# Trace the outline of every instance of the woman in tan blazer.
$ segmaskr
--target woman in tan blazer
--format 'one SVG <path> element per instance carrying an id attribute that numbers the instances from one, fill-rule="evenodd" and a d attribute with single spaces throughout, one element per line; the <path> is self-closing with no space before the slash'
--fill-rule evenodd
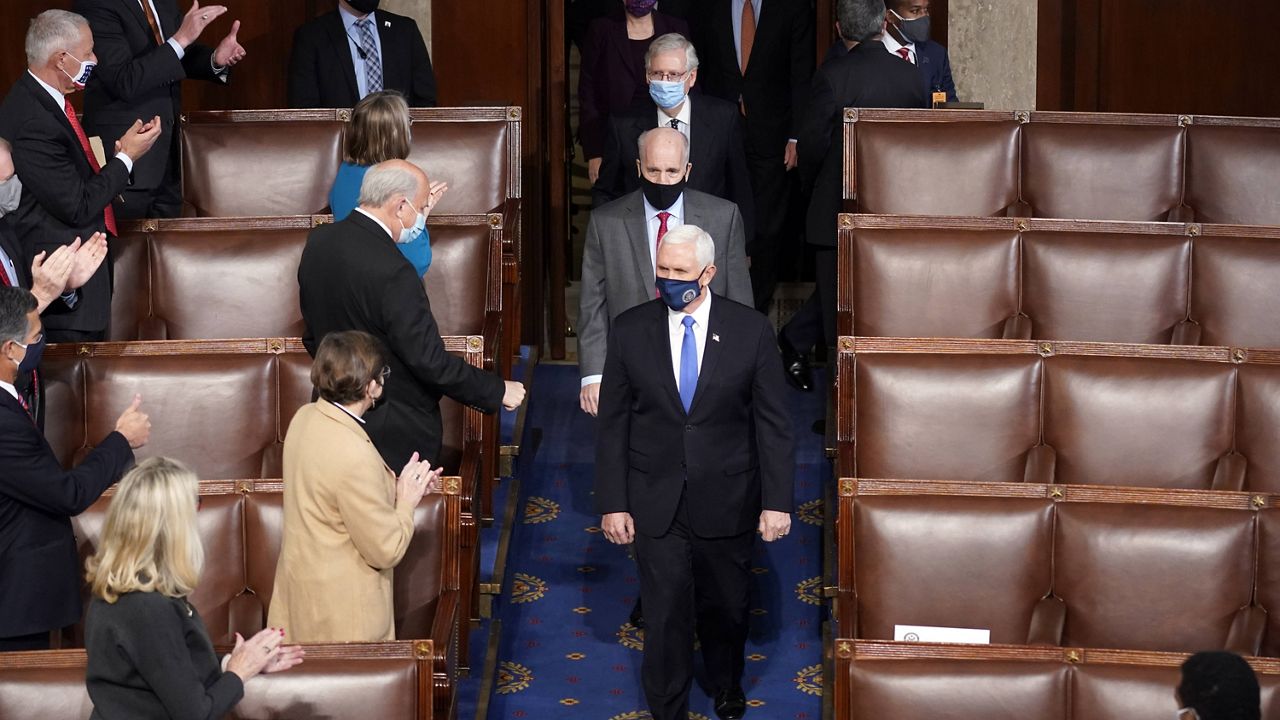
<path id="1" fill-rule="evenodd" d="M 363 415 L 382 395 L 386 374 L 385 357 L 376 339 L 364 332 L 351 331 L 328 334 L 317 349 L 310 376 L 321 397 L 300 409 L 291 422 L 284 443 L 283 539 L 269 615 L 270 626 L 284 628 L 291 640 L 301 642 L 394 640 L 393 569 L 402 559 L 414 532 L 414 509 L 428 488 L 437 488 L 441 470 L 434 470 L 414 452 L 398 478 L 383 461 L 363 428 Z"/>

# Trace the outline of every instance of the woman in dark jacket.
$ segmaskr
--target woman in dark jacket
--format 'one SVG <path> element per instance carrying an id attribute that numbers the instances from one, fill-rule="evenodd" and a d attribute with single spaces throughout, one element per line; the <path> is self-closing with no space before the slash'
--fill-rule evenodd
<path id="1" fill-rule="evenodd" d="M 593 20 L 588 27 L 580 71 L 579 94 L 579 141 L 588 160 L 589 178 L 593 184 L 597 179 L 604 149 L 608 116 L 636 106 L 651 106 L 645 77 L 644 57 L 650 43 L 655 37 L 672 32 L 689 37 L 689 28 L 684 20 L 656 11 L 657 0 L 623 0 L 623 12 Z"/>

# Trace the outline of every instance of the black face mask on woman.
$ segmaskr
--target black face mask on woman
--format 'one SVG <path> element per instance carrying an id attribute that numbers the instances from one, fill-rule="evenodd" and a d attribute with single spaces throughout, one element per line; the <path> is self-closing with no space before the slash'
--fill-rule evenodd
<path id="1" fill-rule="evenodd" d="M 379 0 L 347 0 L 348 4 L 359 13 L 367 15 L 377 10 L 379 6 Z"/>

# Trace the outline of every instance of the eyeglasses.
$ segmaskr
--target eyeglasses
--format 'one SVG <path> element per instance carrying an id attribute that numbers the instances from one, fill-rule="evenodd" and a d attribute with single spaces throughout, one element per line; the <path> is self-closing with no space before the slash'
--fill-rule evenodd
<path id="1" fill-rule="evenodd" d="M 391 375 L 391 370 L 389 366 L 384 366 L 381 370 L 379 374 L 379 382 L 385 384 L 386 379 Z"/>
<path id="2" fill-rule="evenodd" d="M 681 81 L 690 73 L 687 71 L 677 73 L 652 71 L 646 74 L 649 81 Z"/>

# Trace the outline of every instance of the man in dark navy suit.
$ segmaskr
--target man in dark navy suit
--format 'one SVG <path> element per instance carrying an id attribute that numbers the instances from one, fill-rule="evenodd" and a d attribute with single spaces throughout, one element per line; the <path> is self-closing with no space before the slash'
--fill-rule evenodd
<path id="1" fill-rule="evenodd" d="M 70 518 L 83 512 L 111 485 L 115 483 L 134 460 L 133 449 L 143 446 L 149 438 L 150 424 L 147 415 L 139 411 L 140 395 L 120 417 L 115 427 L 74 470 L 64 470 L 26 408 L 20 403 L 14 380 L 38 364 L 43 347 L 43 333 L 35 295 L 16 287 L 0 287 L 0 469 L 0 603 L 0 651 L 49 649 L 50 633 L 75 623 L 81 618 L 81 568 Z"/>
<path id="2" fill-rule="evenodd" d="M 794 455 L 782 368 L 774 334 L 767 318 L 752 308 L 710 293 L 709 282 L 716 272 L 713 239 L 698 227 L 686 224 L 666 234 L 657 256 L 657 287 L 661 297 L 621 313 L 611 328 L 600 399 L 594 499 L 606 537 L 615 544 L 634 543 L 646 624 L 641 683 L 654 720 L 686 720 L 693 677 L 694 633 L 700 642 L 717 715 L 724 720 L 742 717 L 747 705 L 742 686 L 751 553 L 756 532 L 768 543 L 788 534 L 793 503 Z"/>
<path id="3" fill-rule="evenodd" d="M 886 31 L 882 39 L 887 51 L 917 65 L 926 94 L 931 100 L 934 93 L 945 93 L 947 101 L 955 103 L 958 99 L 946 48 L 931 39 L 931 18 L 929 14 L 930 0 L 886 0 Z"/>

